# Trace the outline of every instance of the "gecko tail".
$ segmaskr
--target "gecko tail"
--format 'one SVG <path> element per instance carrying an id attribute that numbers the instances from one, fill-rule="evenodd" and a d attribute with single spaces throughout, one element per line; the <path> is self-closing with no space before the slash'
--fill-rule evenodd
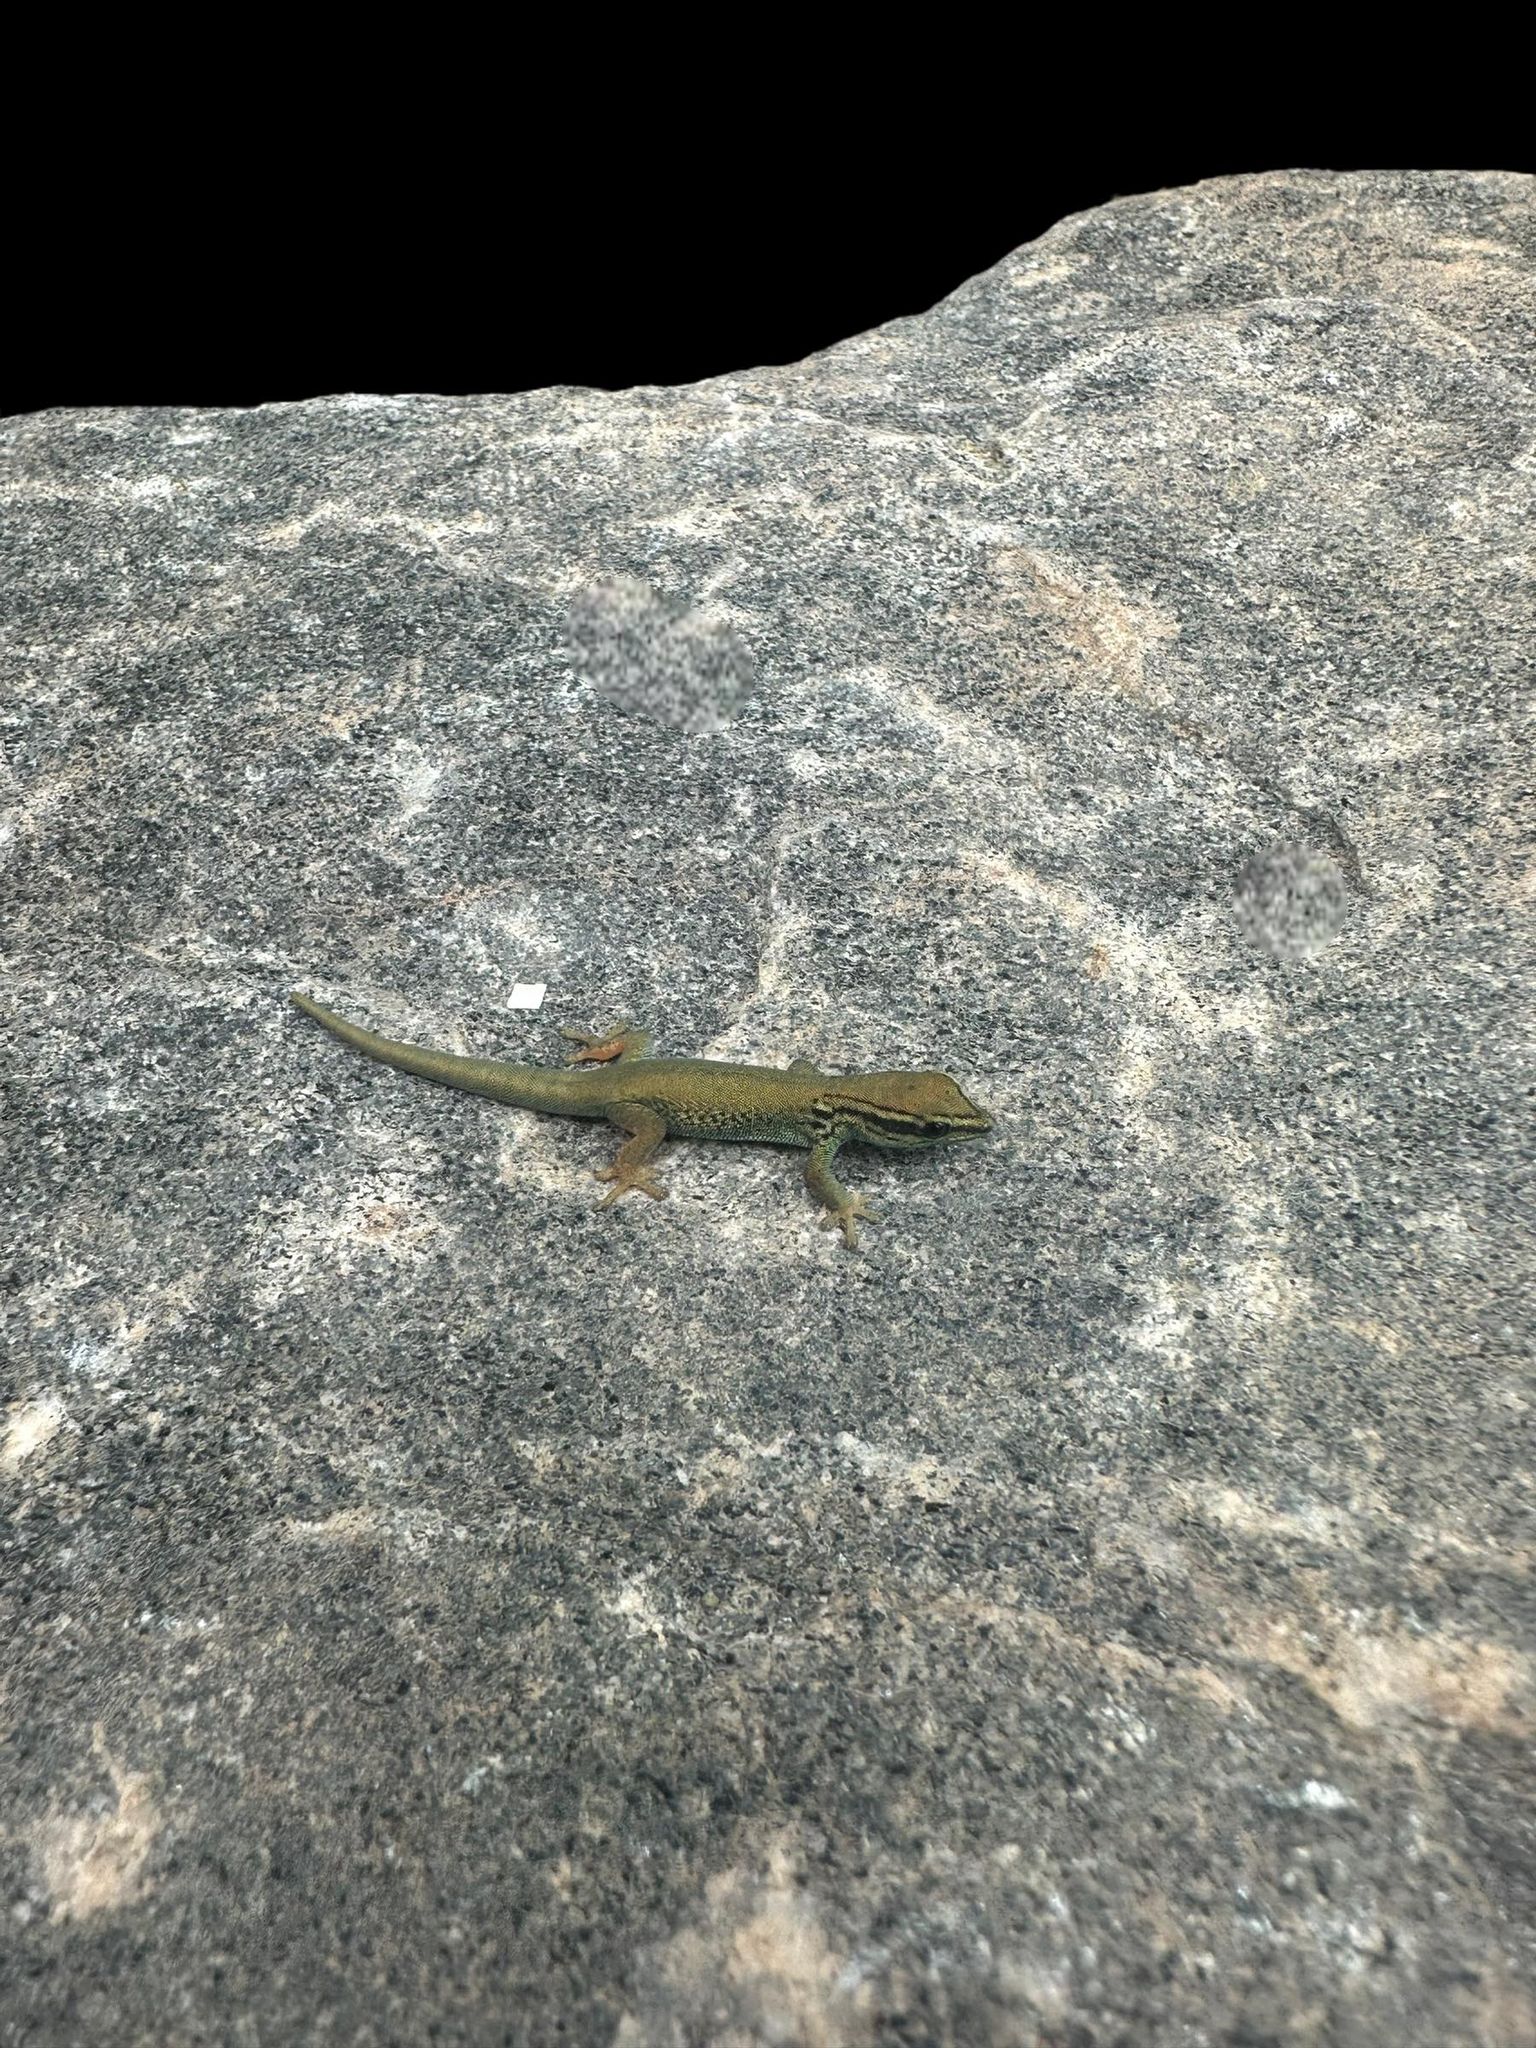
<path id="1" fill-rule="evenodd" d="M 375 1058 L 408 1071 L 421 1071 L 416 1061 L 453 1057 L 429 1053 L 427 1049 L 387 1038 L 347 1019 L 303 991 L 293 990 L 290 998 L 295 1007 L 318 1022 L 340 1040 Z"/>
<path id="2" fill-rule="evenodd" d="M 562 1070 L 458 1056 L 385 1037 L 348 1020 L 300 990 L 292 990 L 291 1003 L 350 1047 L 398 1070 L 524 1108 L 549 1113 L 601 1116 L 593 1090 Z M 594 1096 L 594 1106 L 588 1106 L 588 1096 Z"/>

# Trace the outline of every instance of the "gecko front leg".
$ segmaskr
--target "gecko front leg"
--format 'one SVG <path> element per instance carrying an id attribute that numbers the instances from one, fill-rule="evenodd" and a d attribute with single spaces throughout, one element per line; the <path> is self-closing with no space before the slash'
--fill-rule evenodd
<path id="1" fill-rule="evenodd" d="M 658 1112 L 642 1104 L 617 1104 L 607 1112 L 608 1121 L 630 1134 L 611 1166 L 596 1170 L 594 1178 L 614 1183 L 598 1206 L 600 1210 L 609 1207 L 629 1190 L 638 1190 L 660 1200 L 668 1194 L 646 1164 L 667 1136 L 667 1123 Z"/>
<path id="2" fill-rule="evenodd" d="M 857 1219 L 875 1220 L 862 1195 L 848 1191 L 832 1172 L 832 1162 L 842 1142 L 841 1137 L 833 1136 L 822 1139 L 812 1147 L 805 1171 L 805 1179 L 810 1189 L 824 1205 L 828 1213 L 821 1219 L 823 1228 L 841 1227 L 846 1247 L 858 1248 Z"/>

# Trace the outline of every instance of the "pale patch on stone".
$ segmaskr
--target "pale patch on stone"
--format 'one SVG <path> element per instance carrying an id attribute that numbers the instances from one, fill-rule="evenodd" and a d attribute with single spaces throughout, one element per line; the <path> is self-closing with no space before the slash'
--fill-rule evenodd
<path id="1" fill-rule="evenodd" d="M 423 542 L 441 559 L 458 567 L 480 566 L 484 559 L 482 549 L 456 549 L 455 542 L 479 539 L 490 526 L 485 514 L 476 507 L 457 518 L 432 520 L 373 504 L 366 508 L 345 499 L 327 498 L 316 501 L 291 519 L 255 531 L 251 537 L 256 544 L 291 552 L 316 528 L 334 526 L 349 532 L 398 536 Z M 354 401 L 344 397 L 331 401 L 340 408 L 348 408 Z"/>
<path id="2" fill-rule="evenodd" d="M 1020 1955 L 1000 1957 L 997 1967 L 998 1989 L 1008 2003 L 1044 2021 L 1060 2023 L 1070 2014 L 1074 1981 L 1070 1968 L 1063 1963 L 1053 1964 Z M 1044 2044 L 1050 2036 L 1031 2033 L 1018 2035 L 1018 2041 Z"/>
<path id="3" fill-rule="evenodd" d="M 376 1256 L 395 1266 L 427 1257 L 427 1243 L 442 1227 L 409 1177 L 398 1171 L 359 1162 L 351 1185 L 343 1191 L 335 1182 L 306 1202 L 293 1204 L 258 1243 L 251 1261 L 253 1299 L 270 1307 L 292 1294 L 305 1292 L 321 1277 L 348 1276 Z"/>
<path id="4" fill-rule="evenodd" d="M 1357 1337 L 1395 1359 L 1402 1355 L 1403 1340 L 1399 1332 L 1381 1320 L 1371 1317 L 1346 1317 L 1335 1318 L 1335 1325 L 1339 1330 Z"/>
<path id="5" fill-rule="evenodd" d="M 1276 1254 L 1263 1254 L 1231 1263 L 1224 1271 L 1216 1297 L 1236 1319 L 1281 1329 L 1287 1327 L 1310 1300 L 1311 1289 Z"/>
<path id="6" fill-rule="evenodd" d="M 624 1583 L 615 1597 L 608 1604 L 609 1610 L 620 1618 L 633 1634 L 651 1636 L 665 1649 L 668 1641 L 667 1631 L 662 1619 L 652 1603 L 649 1590 L 642 1580 L 632 1579 Z"/>
<path id="7" fill-rule="evenodd" d="M 142 1317 L 130 1322 L 120 1314 L 116 1329 L 106 1336 L 81 1336 L 69 1347 L 65 1362 L 71 1372 L 87 1379 L 98 1380 L 120 1376 L 131 1368 L 135 1352 L 150 1334 L 151 1323 Z"/>
<path id="8" fill-rule="evenodd" d="M 144 1867 L 162 1825 L 149 1793 L 149 1779 L 124 1769 L 108 1752 L 100 1724 L 94 1729 L 93 1748 L 110 1773 L 116 1805 L 110 1813 L 52 1813 L 32 1830 L 32 1844 L 53 1920 L 80 1920 L 135 1904 L 145 1893 Z"/>
<path id="9" fill-rule="evenodd" d="M 1003 581 L 1018 588 L 1018 600 L 1026 613 L 1049 619 L 1061 645 L 1080 658 L 1062 673 L 1079 688 L 1114 691 L 1138 701 L 1165 707 L 1173 701 L 1166 683 L 1148 677 L 1147 654 L 1157 643 L 1179 637 L 1178 621 L 1151 605 L 1129 598 L 1101 571 L 1091 585 L 1069 559 L 1019 547 L 1000 553 L 996 565 Z"/>
<path id="10" fill-rule="evenodd" d="M 1191 1659 L 1173 1660 L 1147 1654 L 1122 1641 L 1094 1637 L 1068 1629 L 1053 1614 L 1023 1602 L 1012 1604 L 976 1596 L 945 1594 L 923 1603 L 926 1612 L 978 1629 L 985 1626 L 1003 1641 L 1018 1642 L 1027 1638 L 1038 1644 L 1043 1653 L 1065 1664 L 1099 1668 L 1117 1682 L 1126 1677 L 1153 1684 L 1160 1692 L 1180 1692 L 1201 1698 L 1224 1715 L 1254 1716 L 1254 1709 L 1241 1687 L 1209 1666 Z"/>
<path id="11" fill-rule="evenodd" d="M 1180 1305 L 1167 1282 L 1153 1284 L 1150 1300 L 1127 1329 L 1127 1340 L 1131 1346 L 1182 1370 L 1193 1364 L 1194 1352 L 1187 1342 L 1192 1326 L 1193 1316 Z"/>
<path id="12" fill-rule="evenodd" d="M 925 743 L 936 737 L 950 750 L 977 757 L 980 763 L 995 767 L 1000 751 L 1012 755 L 1015 767 L 1033 782 L 1024 751 L 999 734 L 992 725 L 940 700 L 908 674 L 895 676 L 885 666 L 872 665 L 840 672 L 849 687 L 860 687 L 898 717 L 922 726 Z"/>
<path id="13" fill-rule="evenodd" d="M 497 1145 L 497 1184 L 541 1199 L 546 1196 L 570 1197 L 581 1191 L 593 1190 L 595 1208 L 597 1191 L 593 1189 L 594 1158 L 582 1150 L 582 1139 L 568 1126 L 563 1136 L 572 1141 L 568 1156 L 557 1151 L 555 1133 L 547 1142 L 506 1134 Z M 554 1121 L 537 1119 L 530 1111 L 529 1122 Z M 613 1133 L 615 1148 L 621 1137 Z"/>
<path id="14" fill-rule="evenodd" d="M 854 1465 L 864 1478 L 883 1480 L 888 1488 L 921 1501 L 946 1502 L 954 1498 L 959 1486 L 958 1476 L 932 1456 L 912 1458 L 899 1451 L 873 1445 L 848 1432 L 840 1432 L 835 1440 L 836 1449 Z"/>
<path id="15" fill-rule="evenodd" d="M 1477 1242 L 1476 1235 L 1468 1223 L 1459 1203 L 1452 1201 L 1440 1207 L 1421 1210 L 1405 1218 L 1402 1228 L 1413 1235 L 1433 1239 L 1438 1256 L 1449 1263 L 1458 1263 L 1466 1258 Z"/>
<path id="16" fill-rule="evenodd" d="M 614 2035 L 615 2048 L 672 2048 L 681 2039 L 707 2041 L 717 2048 L 873 2048 L 875 2035 L 869 1975 L 856 1958 L 838 1956 L 829 1943 L 818 1914 L 814 1894 L 796 1882 L 796 1863 L 782 1837 L 770 1847 L 761 1869 L 731 1869 L 708 1882 L 696 1921 L 642 1957 L 637 1995 Z"/>
<path id="17" fill-rule="evenodd" d="M 1127 1109 L 1139 1107 L 1157 1085 L 1162 1070 L 1154 1052 L 1154 1034 L 1140 1020 L 1127 1020 L 1120 1034 L 1119 1060 L 1107 1079 L 1110 1091 Z M 1100 943 L 1092 948 L 1092 957 L 1102 963 L 1093 978 L 1100 978 L 1108 971 L 1110 958 L 1107 948 Z M 1138 1118 L 1138 1131 L 1146 1132 L 1148 1120 Z"/>
<path id="18" fill-rule="evenodd" d="M 445 763 L 434 760 L 414 741 L 400 741 L 388 759 L 387 771 L 397 788 L 399 807 L 395 816 L 385 828 L 386 836 L 403 831 L 434 802 L 449 771 Z"/>
<path id="19" fill-rule="evenodd" d="M 4 1434 L 0 1438 L 0 1473 L 9 1475 L 18 1472 L 25 1461 L 41 1452 L 51 1440 L 66 1419 L 67 1411 L 63 1402 L 55 1395 L 45 1395 L 34 1400 L 14 1402 L 8 1409 Z"/>
<path id="20" fill-rule="evenodd" d="M 1092 892 L 1041 876 L 1000 854 L 973 851 L 960 863 L 981 881 L 1027 903 L 1041 905 L 1087 942 L 1097 978 L 1115 980 L 1151 1022 L 1202 1046 L 1227 1033 L 1242 1032 L 1261 1046 L 1274 1037 L 1274 1004 L 1253 990 L 1234 997 L 1193 987 L 1177 960 L 1178 944 L 1165 935 L 1149 936 L 1131 921 L 1118 917 L 1108 903 Z"/>
<path id="21" fill-rule="evenodd" d="M 1252 1496 L 1234 1487 L 1192 1481 L 1172 1489 L 1196 1515 L 1221 1528 L 1266 1540 L 1291 1539 L 1343 1549 L 1361 1544 L 1365 1534 L 1360 1515 L 1319 1500 L 1305 1501 L 1284 1509 L 1271 1499 Z"/>
<path id="22" fill-rule="evenodd" d="M 1304 1782 L 1299 1796 L 1301 1804 L 1323 1811 L 1337 1811 L 1347 1809 L 1353 1802 L 1337 1787 L 1324 1781 L 1309 1779 Z"/>
<path id="23" fill-rule="evenodd" d="M 755 1461 L 782 1458 L 791 1438 L 787 1432 L 765 1442 L 754 1441 L 739 1431 L 727 1430 L 717 1424 L 715 1434 L 720 1447 L 709 1451 L 696 1461 L 691 1476 L 689 1497 L 691 1506 L 696 1509 L 719 1497 L 729 1498 L 756 1482 Z"/>
<path id="24" fill-rule="evenodd" d="M 322 1546 L 347 1545 L 373 1540 L 379 1533 L 378 1518 L 371 1509 L 350 1506 L 327 1517 L 308 1521 L 288 1517 L 278 1525 L 281 1537 L 287 1541 L 316 1544 Z"/>
<path id="25" fill-rule="evenodd" d="M 1317 1621 L 1304 1630 L 1289 1620 L 1261 1617 L 1234 1632 L 1234 1641 L 1244 1642 L 1250 1654 L 1296 1674 L 1350 1726 L 1367 1731 L 1424 1721 L 1457 1728 L 1514 1733 L 1529 1732 L 1532 1716 L 1521 1708 L 1530 1699 L 1534 1675 L 1528 1661 L 1496 1642 L 1459 1640 L 1443 1632 L 1413 1636 L 1401 1631 L 1368 1633 L 1343 1621 Z"/>

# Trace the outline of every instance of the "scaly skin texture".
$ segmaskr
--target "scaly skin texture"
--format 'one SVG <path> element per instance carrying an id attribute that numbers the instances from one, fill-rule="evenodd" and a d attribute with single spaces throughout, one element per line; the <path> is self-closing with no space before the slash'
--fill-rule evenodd
<path id="1" fill-rule="evenodd" d="M 918 1071 L 832 1076 L 799 1059 L 783 1070 L 709 1060 L 650 1058 L 648 1036 L 621 1024 L 604 1033 L 562 1032 L 578 1048 L 569 1057 L 570 1071 L 456 1056 L 390 1040 L 352 1023 L 297 990 L 291 1000 L 345 1043 L 398 1069 L 532 1111 L 607 1120 L 627 1134 L 614 1162 L 595 1176 L 612 1184 L 599 1207 L 606 1208 L 633 1188 L 659 1199 L 666 1193 L 647 1164 L 667 1136 L 809 1147 L 805 1181 L 825 1207 L 824 1227 L 840 1227 L 847 1246 L 857 1245 L 856 1218 L 872 1219 L 862 1197 L 843 1188 L 831 1168 L 840 1146 L 853 1141 L 902 1151 L 982 1136 L 992 1121 L 942 1072 Z"/>

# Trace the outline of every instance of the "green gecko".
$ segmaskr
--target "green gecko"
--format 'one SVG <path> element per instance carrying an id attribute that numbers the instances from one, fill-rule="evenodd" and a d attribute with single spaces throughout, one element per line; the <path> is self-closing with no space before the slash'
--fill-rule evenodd
<path id="1" fill-rule="evenodd" d="M 845 1190 L 831 1169 L 840 1146 L 853 1141 L 901 1151 L 983 1136 L 992 1126 L 991 1117 L 971 1103 L 953 1079 L 941 1072 L 917 1071 L 831 1076 L 798 1058 L 785 1070 L 710 1060 L 649 1058 L 650 1036 L 622 1024 L 600 1034 L 562 1030 L 577 1046 L 567 1065 L 602 1069 L 580 1072 L 462 1057 L 388 1039 L 352 1023 L 296 990 L 292 1002 L 354 1048 L 401 1070 L 533 1111 L 607 1120 L 628 1134 L 613 1164 L 598 1170 L 595 1178 L 613 1184 L 598 1207 L 606 1208 L 632 1188 L 658 1199 L 666 1195 L 647 1163 L 668 1136 L 810 1147 L 804 1179 L 826 1210 L 822 1227 L 840 1227 L 848 1247 L 857 1247 L 856 1218 L 874 1220 L 862 1196 Z"/>

